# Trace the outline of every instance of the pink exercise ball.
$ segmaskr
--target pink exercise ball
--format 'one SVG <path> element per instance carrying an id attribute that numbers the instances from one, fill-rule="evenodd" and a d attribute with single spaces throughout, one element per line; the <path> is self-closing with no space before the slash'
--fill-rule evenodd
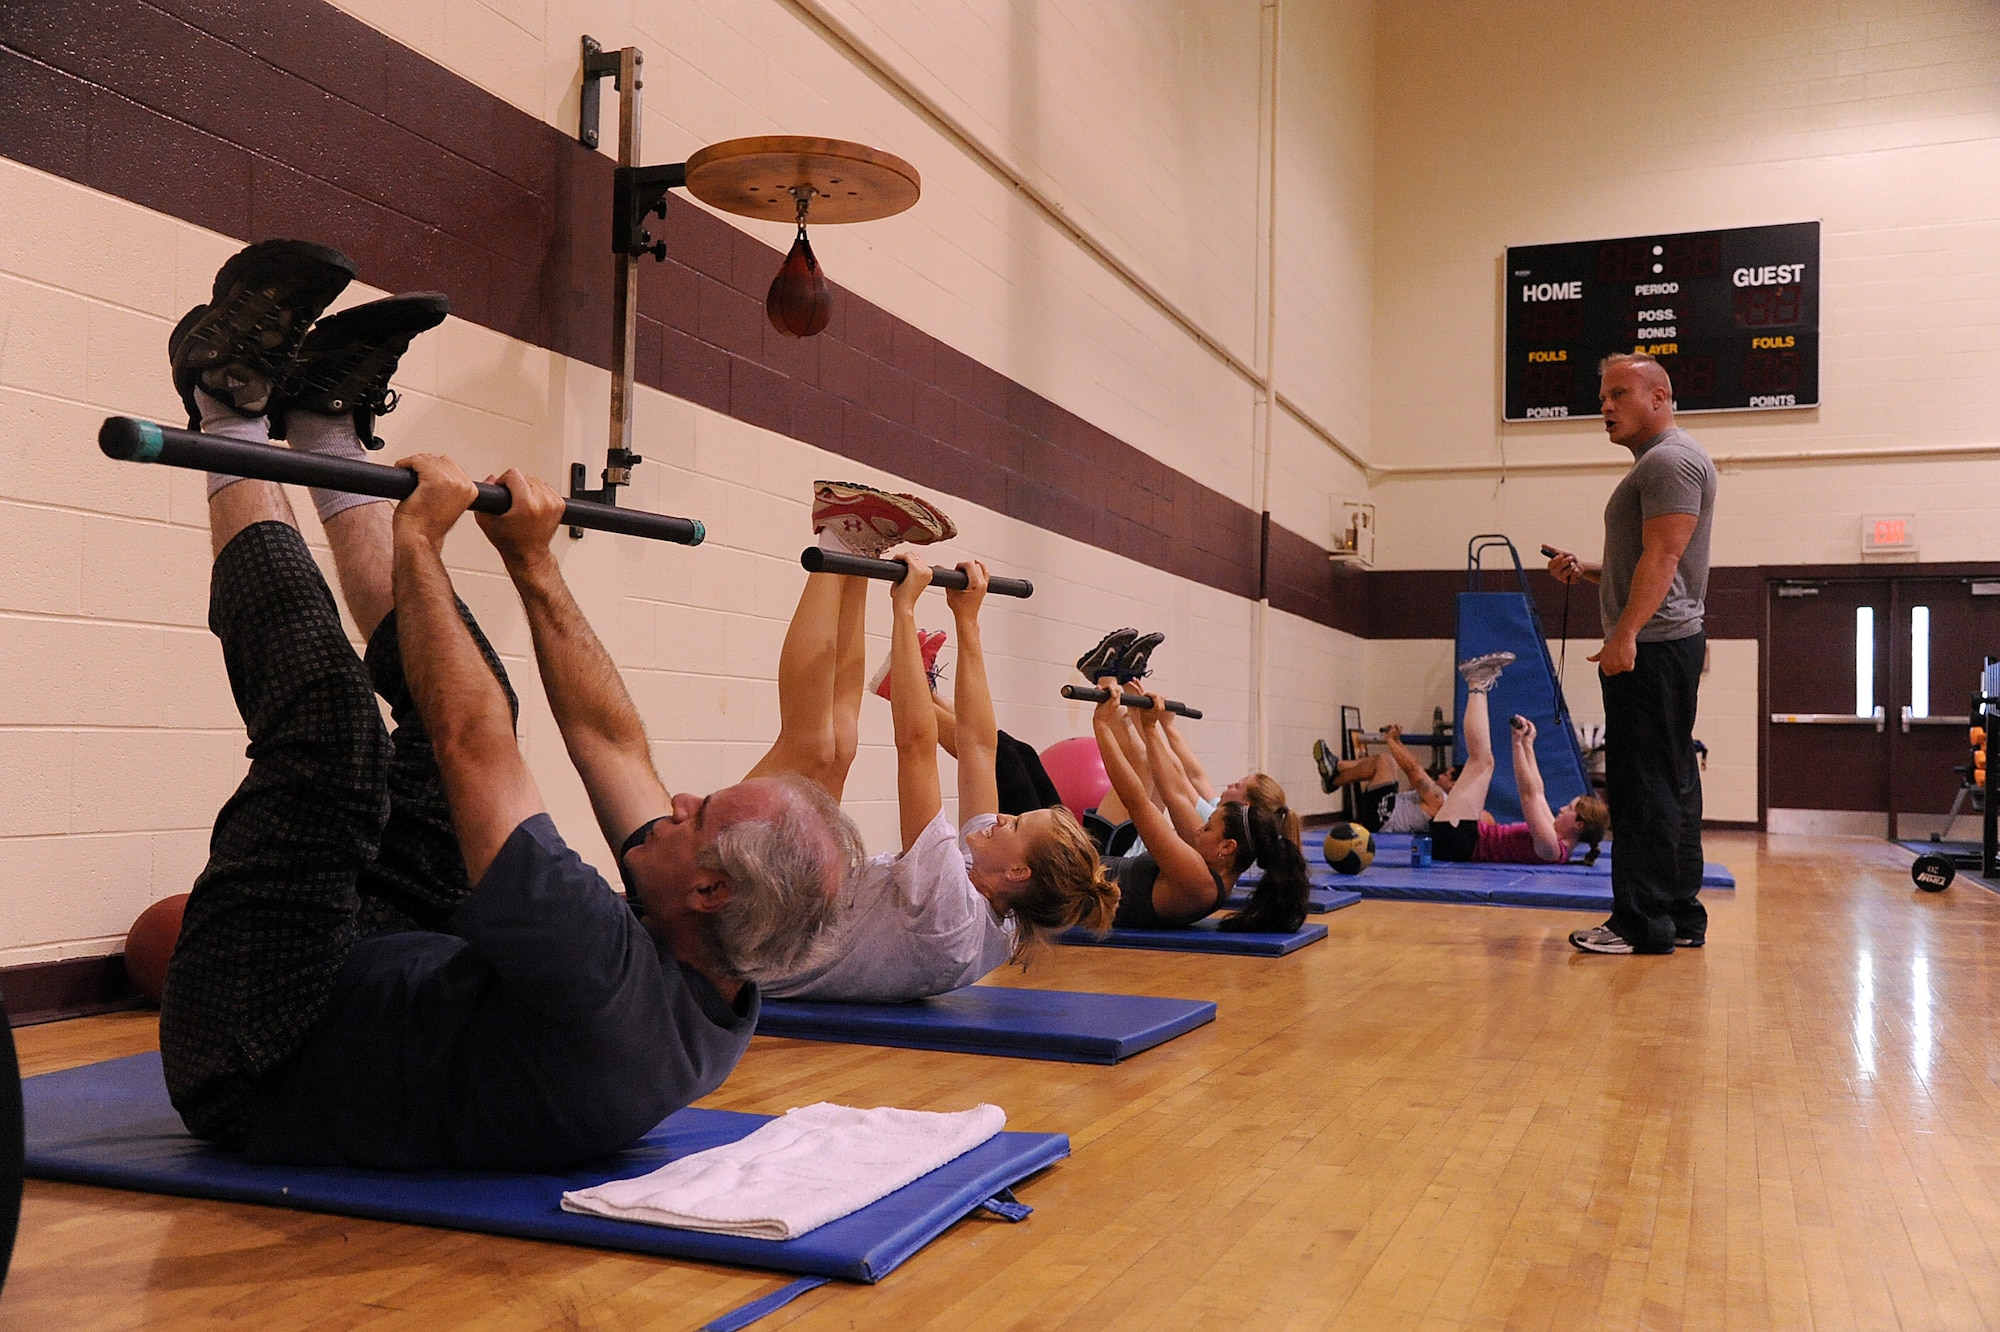
<path id="1" fill-rule="evenodd" d="M 1043 766 L 1068 809 L 1078 817 L 1101 803 L 1111 786 L 1095 738 L 1074 737 L 1054 743 L 1040 753 Z"/>

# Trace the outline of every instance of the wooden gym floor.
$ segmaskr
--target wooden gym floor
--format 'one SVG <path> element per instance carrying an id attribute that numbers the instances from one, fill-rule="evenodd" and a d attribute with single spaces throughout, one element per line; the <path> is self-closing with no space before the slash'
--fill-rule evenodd
<path id="1" fill-rule="evenodd" d="M 1743 886 L 1710 894 L 1711 946 L 1658 959 L 1577 955 L 1563 935 L 1596 919 L 1549 911 L 1367 902 L 1329 917 L 1330 939 L 1280 961 L 1071 948 L 1043 961 L 1028 978 L 1038 986 L 1214 998 L 1218 1022 L 1114 1069 L 762 1039 L 711 1106 L 773 1113 L 817 1099 L 947 1110 L 993 1100 L 1019 1129 L 1068 1132 L 1075 1156 L 1019 1189 L 1036 1214 L 1023 1225 L 967 1219 L 877 1287 L 826 1286 L 755 1326 L 765 1328 L 1956 1328 L 2000 1323 L 2000 896 L 1966 879 L 1941 896 L 1914 891 L 1905 854 L 1882 843 L 1722 834 L 1708 843 Z M 10 1329 L 247 1326 L 252 1328 L 694 1328 L 788 1278 L 444 1231 L 31 1181 L 0 1324 Z M 28 1074 L 153 1047 L 153 1019 L 127 1014 L 18 1031 Z"/>

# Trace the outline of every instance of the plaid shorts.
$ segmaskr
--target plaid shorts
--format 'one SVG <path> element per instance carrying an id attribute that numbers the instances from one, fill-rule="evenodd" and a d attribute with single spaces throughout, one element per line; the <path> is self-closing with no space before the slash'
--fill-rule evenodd
<path id="1" fill-rule="evenodd" d="M 208 864 L 193 886 L 167 980 L 159 1036 L 168 1089 L 190 1132 L 225 1143 L 240 1143 L 248 1130 L 263 1081 L 297 1052 L 328 1006 L 336 977 L 356 939 L 387 929 L 439 929 L 470 890 L 433 754 L 403 675 L 393 612 L 374 632 L 364 662 L 347 642 L 331 593 L 298 532 L 288 524 L 266 521 L 239 533 L 214 561 L 209 622 L 221 645 L 232 692 L 249 736 L 250 769 L 215 821 Z M 460 613 L 510 699 L 516 703 L 499 660 L 461 602 Z M 376 694 L 390 704 L 394 736 L 382 721 Z"/>

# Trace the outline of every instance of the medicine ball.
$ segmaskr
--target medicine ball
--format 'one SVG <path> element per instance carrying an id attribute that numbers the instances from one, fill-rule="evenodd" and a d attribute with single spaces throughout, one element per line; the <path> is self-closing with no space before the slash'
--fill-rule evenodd
<path id="1" fill-rule="evenodd" d="M 1917 887 L 1927 892 L 1940 892 L 1949 887 L 1956 877 L 1956 866 L 1950 858 L 1940 854 L 1928 853 L 1918 857 L 1912 865 L 1911 876 Z"/>
<path id="2" fill-rule="evenodd" d="M 1358 824 L 1338 823 L 1328 829 L 1323 849 L 1324 858 L 1332 869 L 1343 875 L 1358 875 L 1371 864 L 1375 856 L 1375 845 L 1372 833 Z"/>
<path id="3" fill-rule="evenodd" d="M 182 893 L 154 902 L 141 913 L 129 931 L 125 942 L 124 961 L 127 975 L 137 990 L 156 1006 L 163 995 L 168 963 L 177 943 L 189 894 Z"/>

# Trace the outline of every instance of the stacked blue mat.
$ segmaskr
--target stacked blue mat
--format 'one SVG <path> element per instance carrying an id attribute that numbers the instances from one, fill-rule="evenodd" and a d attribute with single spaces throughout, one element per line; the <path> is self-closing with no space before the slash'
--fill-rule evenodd
<path id="1" fill-rule="evenodd" d="M 1208 1001 L 1003 987 L 971 986 L 945 994 L 905 1003 L 858 1003 L 764 1000 L 757 1034 L 815 1040 L 1110 1065 L 1213 1021 L 1217 1005 Z"/>
<path id="2" fill-rule="evenodd" d="M 1291 934 L 1220 931 L 1217 916 L 1180 929 L 1115 929 L 1101 936 L 1077 927 L 1057 937 L 1062 944 L 1267 957 L 1285 956 L 1327 936 L 1327 926 L 1310 921 Z M 1356 894 L 1344 906 L 1360 899 Z"/>
<path id="3" fill-rule="evenodd" d="M 685 1109 L 664 1120 L 632 1149 L 566 1173 L 439 1172 L 397 1173 L 338 1168 L 259 1165 L 189 1137 L 167 1099 L 158 1054 L 144 1054 L 25 1079 L 27 1173 L 30 1177 L 181 1196 L 212 1198 L 868 1282 L 878 1281 L 960 1219 L 988 1204 L 1017 1218 L 1026 1211 L 1003 1197 L 1009 1187 L 1070 1154 L 1066 1135 L 1005 1132 L 869 1206 L 791 1241 L 756 1240 L 567 1213 L 559 1206 L 562 1192 L 647 1173 L 676 1158 L 738 1140 L 768 1121 L 767 1116 L 700 1109 Z"/>

